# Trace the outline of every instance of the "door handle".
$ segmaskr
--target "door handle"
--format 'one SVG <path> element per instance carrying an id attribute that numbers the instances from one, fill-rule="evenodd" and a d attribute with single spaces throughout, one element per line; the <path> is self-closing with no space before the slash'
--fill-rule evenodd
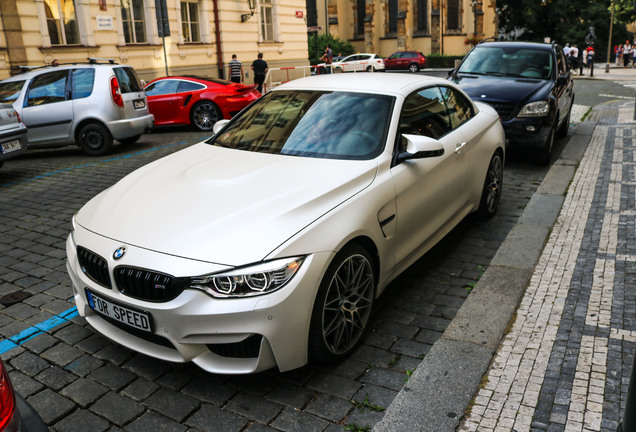
<path id="1" fill-rule="evenodd" d="M 455 148 L 455 152 L 458 153 L 460 152 L 462 148 L 466 145 L 466 142 L 464 140 L 463 142 L 457 143 Z"/>

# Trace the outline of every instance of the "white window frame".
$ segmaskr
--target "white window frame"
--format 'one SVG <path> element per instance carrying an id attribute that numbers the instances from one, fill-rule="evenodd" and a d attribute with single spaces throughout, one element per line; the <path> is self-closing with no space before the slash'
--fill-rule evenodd
<path id="1" fill-rule="evenodd" d="M 206 44 L 212 43 L 212 30 L 210 25 L 211 21 L 211 0 L 198 0 L 200 42 Z M 180 10 L 181 0 L 174 0 L 173 5 L 174 8 L 180 12 L 177 14 L 178 34 L 178 43 L 183 44 L 187 43 L 183 34 L 181 14 Z"/>
<path id="2" fill-rule="evenodd" d="M 260 0 L 258 6 L 258 15 L 259 43 L 272 43 L 279 42 L 281 38 L 279 27 L 279 21 L 278 17 L 280 12 L 280 8 L 278 0 Z M 264 25 L 264 21 L 267 17 L 265 13 L 265 9 L 271 10 L 271 21 L 270 25 L 271 29 L 271 35 L 265 35 L 263 31 Z M 264 37 L 269 36 L 268 40 Z"/>
<path id="3" fill-rule="evenodd" d="M 181 21 L 180 23 L 180 36 L 182 36 L 184 40 L 184 43 L 198 43 L 202 42 L 201 29 L 201 2 L 197 0 L 180 0 L 179 5 L 179 16 Z M 184 17 L 182 16 L 184 3 L 188 5 L 186 9 L 188 17 L 186 22 L 189 28 L 189 32 L 192 37 L 193 34 L 191 24 L 196 23 L 198 28 L 197 35 L 196 33 L 197 40 L 186 40 L 186 36 L 183 32 Z M 197 17 L 196 21 L 193 21 L 190 16 L 190 4 L 196 4 Z"/>
<path id="4" fill-rule="evenodd" d="M 118 11 L 121 34 L 120 41 L 123 41 L 123 45 L 127 45 L 146 44 L 150 42 L 151 36 L 151 30 L 148 17 L 150 11 L 145 0 L 137 0 L 142 2 L 142 7 L 144 16 L 141 20 L 133 15 L 133 11 L 132 4 L 134 0 L 128 0 L 129 4 L 128 10 L 130 14 L 133 25 L 131 26 L 133 41 L 129 42 L 125 41 L 124 22 L 122 11 L 123 7 L 121 2 L 116 6 Z M 143 21 L 145 36 L 146 41 L 139 42 L 135 32 L 134 23 L 137 21 Z M 152 17 L 156 17 L 154 7 Z"/>
<path id="5" fill-rule="evenodd" d="M 75 0 L 74 5 L 79 37 L 79 44 L 85 46 L 96 46 L 94 37 L 90 12 L 90 5 L 89 0 Z M 64 44 L 56 45 L 52 45 L 48 27 L 44 0 L 35 0 L 36 7 L 39 25 L 41 33 L 42 47 L 47 48 L 61 46 L 65 46 Z M 62 35 L 63 41 L 66 35 Z"/>

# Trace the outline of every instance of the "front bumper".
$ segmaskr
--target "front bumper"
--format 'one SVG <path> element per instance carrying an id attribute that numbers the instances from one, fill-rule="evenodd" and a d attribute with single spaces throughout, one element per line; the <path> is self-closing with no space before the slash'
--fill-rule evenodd
<path id="1" fill-rule="evenodd" d="M 516 117 L 511 120 L 502 122 L 504 128 L 507 148 L 519 150 L 539 150 L 544 148 L 552 128 L 552 123 L 545 117 L 536 117 L 520 118 Z"/>
<path id="2" fill-rule="evenodd" d="M 119 265 L 147 268 L 180 277 L 195 276 L 219 271 L 221 266 L 158 253 L 128 245 L 125 257 L 116 262 L 111 255 L 122 243 L 97 235 L 79 227 L 67 239 L 67 267 L 72 283 L 78 312 L 100 333 L 128 348 L 156 358 L 174 362 L 193 362 L 208 372 L 234 374 L 254 373 L 277 366 L 282 371 L 298 368 L 308 362 L 307 348 L 310 319 L 314 301 L 321 277 L 332 255 L 328 253 L 314 254 L 307 256 L 299 271 L 289 283 L 281 289 L 266 295 L 245 298 L 223 299 L 214 298 L 197 289 L 186 289 L 174 299 L 166 302 L 143 301 L 123 295 L 114 284 L 113 269 Z M 152 322 L 152 333 L 144 332 L 107 319 L 93 310 L 87 302 L 86 288 L 109 301 L 150 314 Z M 107 260 L 113 288 L 104 287 L 89 278 L 80 267 L 77 254 L 78 244 Z"/>

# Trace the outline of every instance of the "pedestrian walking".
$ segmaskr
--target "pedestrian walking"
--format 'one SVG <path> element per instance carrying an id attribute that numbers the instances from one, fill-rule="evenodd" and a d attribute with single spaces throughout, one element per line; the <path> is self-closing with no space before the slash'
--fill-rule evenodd
<path id="1" fill-rule="evenodd" d="M 232 60 L 228 63 L 229 71 L 230 81 L 236 83 L 241 83 L 243 78 L 243 70 L 242 63 L 237 59 L 237 55 L 233 53 Z"/>
<path id="2" fill-rule="evenodd" d="M 325 54 L 324 52 L 323 56 L 319 59 L 325 62 L 326 66 L 325 67 L 327 75 L 331 73 L 331 66 L 333 59 L 332 49 L 331 48 L 329 44 L 328 44 L 325 49 Z"/>
<path id="3" fill-rule="evenodd" d="M 594 67 L 594 58 L 595 52 L 593 46 L 594 45 L 589 45 L 586 49 L 584 55 L 587 61 L 587 66 L 589 67 L 590 71 L 590 77 L 593 77 Z"/>
<path id="4" fill-rule="evenodd" d="M 625 68 L 628 66 L 632 56 L 632 49 L 633 51 L 632 45 L 631 45 L 629 40 L 626 40 L 624 45 L 623 46 L 623 52 L 622 50 L 623 58 L 623 67 Z"/>
<path id="5" fill-rule="evenodd" d="M 579 52 L 578 45 L 574 44 L 569 51 L 569 55 L 568 59 L 570 64 L 570 68 L 572 69 L 575 74 L 579 66 Z"/>
<path id="6" fill-rule="evenodd" d="M 252 62 L 251 68 L 254 74 L 254 83 L 257 84 L 257 89 L 261 94 L 263 91 L 263 85 L 268 69 L 267 63 L 263 59 L 263 53 L 258 53 L 257 59 Z"/>
<path id="7" fill-rule="evenodd" d="M 622 53 L 623 45 L 621 44 L 617 45 L 616 45 L 614 49 L 615 55 L 615 62 L 616 66 L 620 66 L 620 65 L 622 58 Z"/>

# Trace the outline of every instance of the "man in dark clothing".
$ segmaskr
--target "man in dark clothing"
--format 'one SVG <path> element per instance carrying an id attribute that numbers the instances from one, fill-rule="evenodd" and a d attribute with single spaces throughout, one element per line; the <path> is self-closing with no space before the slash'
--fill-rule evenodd
<path id="1" fill-rule="evenodd" d="M 264 54 L 258 52 L 258 58 L 252 63 L 251 68 L 254 73 L 254 83 L 257 84 L 257 90 L 262 93 L 262 86 L 265 79 L 266 74 L 268 70 L 268 66 L 266 62 L 262 59 Z"/>

